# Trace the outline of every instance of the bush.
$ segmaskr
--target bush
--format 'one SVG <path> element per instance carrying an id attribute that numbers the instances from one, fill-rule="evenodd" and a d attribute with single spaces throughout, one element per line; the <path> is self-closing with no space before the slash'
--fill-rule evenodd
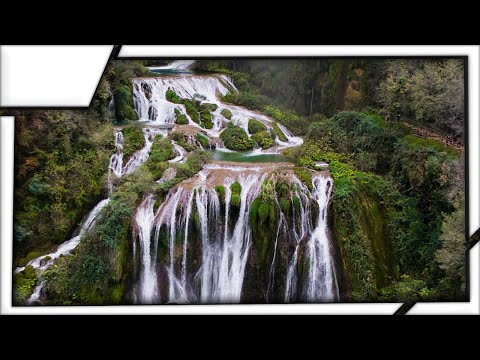
<path id="1" fill-rule="evenodd" d="M 185 114 L 181 114 L 176 116 L 176 124 L 180 125 L 184 125 L 188 124 L 188 120 Z"/>
<path id="2" fill-rule="evenodd" d="M 181 102 L 180 98 L 179 97 L 174 90 L 170 89 L 168 89 L 165 95 L 167 100 L 171 102 L 176 104 L 180 104 Z"/>
<path id="3" fill-rule="evenodd" d="M 248 138 L 248 136 L 245 131 L 241 128 L 230 123 L 229 123 L 227 127 L 220 135 L 220 137 L 223 141 L 225 145 L 228 149 L 241 151 L 250 150 L 254 147 L 254 142 Z"/>
<path id="4" fill-rule="evenodd" d="M 278 123 L 273 122 L 272 125 L 275 135 L 283 142 L 288 142 L 288 139 L 283 132 L 282 132 L 277 124 Z"/>
<path id="5" fill-rule="evenodd" d="M 240 183 L 236 182 L 234 182 L 230 187 L 232 194 L 240 194 L 242 189 L 242 187 Z"/>
<path id="6" fill-rule="evenodd" d="M 249 130 L 250 134 L 254 134 L 259 132 L 266 131 L 267 129 L 265 125 L 259 121 L 255 119 L 249 119 L 248 124 L 248 132 Z"/>
<path id="7" fill-rule="evenodd" d="M 274 143 L 274 140 L 272 140 L 270 132 L 266 131 L 260 131 L 262 132 L 258 132 L 253 135 L 252 134 L 252 139 L 257 142 L 257 143 L 262 149 L 266 149 L 271 147 Z"/>
<path id="8" fill-rule="evenodd" d="M 201 145 L 204 149 L 208 149 L 209 147 L 209 141 L 205 136 L 200 133 L 197 133 L 196 136 L 197 139 Z"/>
<path id="9" fill-rule="evenodd" d="M 230 120 L 232 116 L 232 115 L 231 111 L 225 108 L 221 110 L 221 115 L 225 117 L 225 118 Z"/>
<path id="10" fill-rule="evenodd" d="M 122 131 L 124 136 L 124 147 L 123 151 L 124 161 L 125 162 L 137 151 L 143 148 L 145 141 L 144 135 L 142 130 L 140 127 L 133 126 L 129 127 L 125 127 Z"/>
<path id="11" fill-rule="evenodd" d="M 14 280 L 13 278 L 14 286 L 14 300 L 16 304 L 21 304 L 25 302 L 31 295 L 34 287 L 38 279 L 35 270 L 32 266 L 27 266 L 23 271 L 19 273 L 14 275 Z"/>

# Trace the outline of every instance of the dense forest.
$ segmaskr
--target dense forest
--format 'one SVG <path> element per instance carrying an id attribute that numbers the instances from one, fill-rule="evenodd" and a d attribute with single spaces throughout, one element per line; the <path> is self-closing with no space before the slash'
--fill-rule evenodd
<path id="1" fill-rule="evenodd" d="M 464 126 L 464 74 L 463 59 L 321 59 L 259 60 L 238 59 L 234 60 L 197 60 L 193 69 L 200 74 L 225 74 L 232 79 L 239 91 L 228 93 L 220 98 L 223 102 L 262 112 L 304 139 L 303 145 L 286 149 L 285 155 L 295 160 L 296 174 L 301 179 L 311 177 L 310 172 L 320 160 L 328 163 L 335 186 L 330 217 L 334 236 L 339 248 L 345 288 L 343 299 L 347 301 L 383 301 L 460 300 L 465 298 L 464 153 L 461 147 L 449 146 L 437 138 L 416 136 L 415 130 L 406 123 L 393 121 L 397 114 L 433 129 L 462 139 Z M 53 249 L 74 234 L 79 223 L 98 201 L 108 196 L 108 160 L 116 150 L 113 136 L 114 126 L 124 126 L 124 157 L 129 157 L 145 145 L 133 99 L 132 78 L 157 76 L 146 69 L 145 65 L 164 65 L 166 61 L 114 61 L 108 65 L 90 109 L 83 111 L 10 111 L 16 122 L 15 157 L 16 170 L 15 189 L 14 266 L 24 266 L 31 260 Z M 60 259 L 44 276 L 49 280 L 46 290 L 55 304 L 108 304 L 125 302 L 125 289 L 131 280 L 128 274 L 132 261 L 128 256 L 134 211 L 146 194 L 153 191 L 160 194 L 154 206 L 158 207 L 172 187 L 197 173 L 209 159 L 209 154 L 199 150 L 210 146 L 209 139 L 198 133 L 196 147 L 175 134 L 175 141 L 192 153 L 184 164 L 178 164 L 177 176 L 161 185 L 153 183 L 167 170 L 167 162 L 175 156 L 170 142 L 155 139 L 148 160 L 135 172 L 119 180 L 104 213 L 104 220 L 86 235 L 74 256 Z M 230 124 L 221 136 L 227 147 L 236 150 L 251 149 L 256 144 L 266 149 L 273 143 L 267 130 L 252 121 L 252 126 L 259 126 L 258 136 L 249 140 Z M 36 274 L 27 266 L 26 270 L 15 275 L 15 301 L 20 304 L 29 297 L 37 280 Z M 192 108 L 192 112 L 206 115 L 202 127 L 212 126 L 208 110 Z M 191 105 L 173 93 L 169 101 Z M 277 128 L 277 137 L 283 133 Z"/>

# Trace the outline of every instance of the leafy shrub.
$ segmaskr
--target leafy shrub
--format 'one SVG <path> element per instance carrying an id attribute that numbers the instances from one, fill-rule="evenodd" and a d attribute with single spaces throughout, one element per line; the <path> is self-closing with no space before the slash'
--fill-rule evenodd
<path id="1" fill-rule="evenodd" d="M 250 134 L 254 134 L 260 132 L 265 131 L 267 130 L 265 125 L 259 121 L 255 119 L 249 119 L 248 124 L 248 130 Z"/>
<path id="2" fill-rule="evenodd" d="M 260 131 L 262 132 L 258 132 L 253 135 L 252 134 L 252 138 L 262 149 L 266 149 L 269 148 L 274 144 L 274 140 L 272 139 L 271 134 L 267 131 Z"/>
<path id="3" fill-rule="evenodd" d="M 140 127 L 132 126 L 130 127 L 126 127 L 122 130 L 124 137 L 124 147 L 123 151 L 124 155 L 124 159 L 125 163 L 136 151 L 138 151 L 144 147 L 145 141 L 144 135 L 142 130 Z"/>
<path id="4" fill-rule="evenodd" d="M 250 150 L 254 147 L 254 142 L 248 138 L 248 136 L 245 131 L 241 128 L 230 123 L 229 123 L 227 127 L 220 135 L 220 137 L 223 141 L 225 145 L 228 149 L 242 151 L 246 150 Z"/>
<path id="5" fill-rule="evenodd" d="M 225 108 L 221 110 L 221 115 L 223 116 L 227 119 L 231 119 L 232 115 L 231 111 L 228 109 Z"/>
<path id="6" fill-rule="evenodd" d="M 179 97 L 174 90 L 170 89 L 168 89 L 165 95 L 167 100 L 171 102 L 176 104 L 180 104 L 181 102 L 180 98 Z"/>

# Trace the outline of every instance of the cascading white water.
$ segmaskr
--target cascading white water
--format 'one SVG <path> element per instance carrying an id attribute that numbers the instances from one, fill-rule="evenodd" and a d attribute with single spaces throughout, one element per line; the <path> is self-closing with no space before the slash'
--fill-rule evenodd
<path id="1" fill-rule="evenodd" d="M 136 222 L 135 238 L 139 240 L 141 255 L 150 257 L 142 260 L 142 269 L 153 269 L 150 264 L 155 262 L 157 254 L 145 250 L 153 245 L 145 242 L 143 234 L 149 234 L 155 227 L 153 248 L 157 249 L 161 231 L 168 237 L 169 260 L 167 264 L 168 280 L 168 302 L 183 303 L 236 303 L 240 302 L 244 273 L 251 242 L 251 229 L 247 218 L 249 206 L 257 194 L 265 176 L 260 174 L 240 175 L 237 181 L 241 184 L 240 202 L 236 221 L 232 223 L 230 205 L 230 186 L 234 181 L 230 178 L 226 178 L 223 185 L 225 189 L 225 216 L 221 215 L 221 200 L 218 194 L 213 188 L 203 185 L 190 188 L 179 187 L 171 191 L 155 215 L 155 220 L 151 222 L 151 213 L 145 214 L 145 209 L 152 205 L 150 196 L 142 204 L 136 214 Z M 190 236 L 190 229 L 196 222 L 198 227 L 197 235 L 201 240 L 201 265 L 195 273 L 189 275 L 187 261 Z M 149 303 L 152 299 L 159 301 L 158 293 L 153 298 L 151 290 L 147 294 L 140 290 L 139 303 Z M 140 275 L 138 289 L 146 289 L 149 285 L 144 282 L 155 277 Z M 205 172 L 199 179 L 205 179 L 209 171 Z M 177 253 L 177 248 L 181 248 L 181 254 Z"/>
<path id="2" fill-rule="evenodd" d="M 229 104 L 225 104 L 221 102 L 218 95 L 225 95 L 229 92 L 238 92 L 229 78 L 224 75 L 208 76 L 200 76 L 190 75 L 178 77 L 138 78 L 133 81 L 134 107 L 139 119 L 150 124 L 173 124 L 176 118 L 175 110 L 186 115 L 190 125 L 203 130 L 208 136 L 216 138 L 229 122 L 244 129 L 250 138 L 248 127 L 249 119 L 255 119 L 261 122 L 270 130 L 274 121 L 265 115 L 254 112 L 242 107 Z M 174 104 L 166 99 L 166 93 L 168 89 L 173 90 L 180 98 L 191 99 L 201 99 L 201 103 L 210 103 L 218 106 L 216 110 L 212 112 L 213 129 L 204 129 L 189 117 L 183 104 Z M 277 136 L 276 141 L 277 146 L 260 152 L 265 153 L 277 153 L 282 149 L 289 147 L 301 145 L 304 141 L 299 137 L 293 136 L 286 128 L 279 124 L 278 125 L 287 138 L 287 142 L 282 142 Z M 228 109 L 232 114 L 231 119 L 225 118 L 221 113 L 222 109 Z"/>
<path id="3" fill-rule="evenodd" d="M 122 176 L 123 164 L 123 147 L 124 139 L 122 130 L 117 127 L 114 131 L 114 137 L 115 145 L 117 149 L 116 153 L 111 156 L 110 161 L 108 172 L 108 183 L 109 193 L 113 192 L 113 183 L 114 177 L 120 178 Z"/>
<path id="4" fill-rule="evenodd" d="M 312 198 L 318 203 L 319 209 L 319 213 L 316 226 L 311 235 L 307 245 L 307 252 L 310 265 L 307 277 L 307 285 L 305 289 L 305 297 L 308 302 L 327 301 L 333 301 L 339 298 L 338 287 L 330 246 L 328 235 L 327 213 L 332 189 L 332 179 L 319 176 L 315 176 L 312 181 L 313 185 Z"/>
<path id="5" fill-rule="evenodd" d="M 172 140 L 173 149 L 177 155 L 175 158 L 168 161 L 170 163 L 177 163 L 175 162 L 184 163 L 185 161 L 185 153 L 186 153 L 185 149 Z"/>
<path id="6" fill-rule="evenodd" d="M 52 265 L 53 265 L 54 261 L 61 256 L 65 256 L 71 253 L 78 245 L 82 237 L 93 225 L 98 214 L 108 203 L 110 199 L 104 199 L 95 206 L 90 212 L 80 226 L 78 235 L 60 245 L 55 252 L 40 256 L 27 263 L 27 266 L 32 266 L 36 271 L 37 275 L 39 278 L 39 283 L 35 288 L 31 297 L 27 300 L 27 304 L 32 304 L 38 301 L 45 283 L 41 277 L 42 273 Z M 25 267 L 20 267 L 15 270 L 15 273 L 19 273 L 25 269 Z"/>
<path id="7" fill-rule="evenodd" d="M 317 175 L 312 178 L 313 189 L 311 192 L 302 184 L 296 181 L 297 189 L 296 195 L 300 200 L 299 205 L 300 218 L 305 220 L 300 222 L 299 232 L 294 232 L 297 243 L 287 271 L 285 294 L 285 302 L 289 302 L 296 301 L 297 287 L 297 269 L 299 250 L 302 240 L 307 242 L 305 255 L 309 262 L 307 277 L 302 296 L 303 300 L 309 302 L 326 302 L 339 300 L 339 290 L 328 232 L 327 213 L 333 186 L 333 180 L 329 177 Z M 311 210 L 310 201 L 315 201 L 318 205 L 318 217 L 313 225 L 309 220 L 309 214 Z M 293 220 L 297 216 L 293 214 Z"/>
<path id="8" fill-rule="evenodd" d="M 122 175 L 127 175 L 138 169 L 140 165 L 146 161 L 148 157 L 154 141 L 157 134 L 165 135 L 167 131 L 163 130 L 154 128 L 144 128 L 142 130 L 144 134 L 144 147 L 140 150 L 133 154 L 132 156 L 125 165 L 122 170 Z"/>
<path id="9" fill-rule="evenodd" d="M 141 303 L 146 304 L 154 303 L 157 295 L 157 278 L 155 268 L 155 261 L 152 262 L 151 245 L 151 233 L 153 218 L 154 218 L 153 207 L 154 200 L 152 195 L 149 195 L 139 206 L 134 216 L 134 229 L 133 236 L 139 239 L 141 254 L 141 269 L 140 278 L 141 276 L 140 299 Z"/>
<path id="10" fill-rule="evenodd" d="M 154 71 L 175 70 L 186 70 L 190 68 L 196 60 L 177 60 L 165 66 L 153 67 L 148 67 L 149 70 Z"/>

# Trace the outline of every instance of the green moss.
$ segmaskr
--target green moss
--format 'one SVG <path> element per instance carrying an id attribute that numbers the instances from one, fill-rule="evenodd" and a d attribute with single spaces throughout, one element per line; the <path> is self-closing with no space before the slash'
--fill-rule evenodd
<path id="1" fill-rule="evenodd" d="M 272 140 L 272 139 L 269 132 L 265 131 L 261 131 L 256 133 L 252 135 L 252 139 L 263 149 L 265 149 L 269 148 L 274 144 L 274 140 Z"/>
<path id="2" fill-rule="evenodd" d="M 225 187 L 222 185 L 216 185 L 214 188 L 218 195 L 221 202 L 224 202 L 225 200 Z"/>
<path id="3" fill-rule="evenodd" d="M 297 196 L 296 195 L 293 199 L 293 204 L 296 212 L 299 212 L 301 207 L 301 201 L 299 197 Z"/>
<path id="4" fill-rule="evenodd" d="M 284 214 L 287 215 L 289 214 L 291 206 L 291 202 L 290 200 L 285 198 L 281 198 L 279 202 L 280 206 L 281 209 Z"/>
<path id="5" fill-rule="evenodd" d="M 14 275 L 14 280 L 13 278 L 14 286 L 14 297 L 15 303 L 20 304 L 24 303 L 31 295 L 34 287 L 38 279 L 35 270 L 32 266 L 26 266 L 24 271 Z"/>
<path id="6" fill-rule="evenodd" d="M 231 120 L 232 115 L 231 111 L 225 108 L 221 110 L 221 115 L 227 119 Z"/>
<path id="7" fill-rule="evenodd" d="M 131 127 L 126 127 L 122 130 L 124 138 L 123 152 L 124 156 L 124 163 L 137 151 L 143 148 L 145 141 L 143 132 L 141 128 L 134 126 L 129 126 Z"/>
<path id="8" fill-rule="evenodd" d="M 230 187 L 232 194 L 240 194 L 242 189 L 242 187 L 240 183 L 236 182 L 233 182 Z"/>
<path id="9" fill-rule="evenodd" d="M 182 99 L 183 104 L 185 105 L 186 111 L 187 113 L 194 122 L 199 123 L 200 123 L 200 120 L 199 111 L 196 106 L 194 101 L 187 99 Z"/>
<path id="10" fill-rule="evenodd" d="M 275 133 L 282 142 L 288 142 L 288 140 L 284 133 L 281 131 L 277 123 L 274 122 L 271 124 L 275 132 Z"/>
<path id="11" fill-rule="evenodd" d="M 209 112 L 202 110 L 200 113 L 201 122 L 201 126 L 207 129 L 212 129 L 213 127 L 212 118 L 212 114 L 209 113 Z"/>
<path id="12" fill-rule="evenodd" d="M 177 104 L 181 103 L 181 101 L 179 97 L 174 90 L 170 89 L 168 89 L 165 95 L 167 100 L 173 103 Z"/>
<path id="13" fill-rule="evenodd" d="M 39 251 L 32 251 L 27 254 L 27 263 L 32 260 L 42 255 Z"/>
<path id="14" fill-rule="evenodd" d="M 305 184 L 310 191 L 313 189 L 312 179 L 312 175 L 310 171 L 308 169 L 304 168 L 296 168 L 294 171 L 295 175 Z"/>
<path id="15" fill-rule="evenodd" d="M 201 103 L 201 108 L 209 112 L 213 112 L 217 110 L 218 106 L 218 105 L 210 103 L 203 103 L 202 105 Z"/>
<path id="16" fill-rule="evenodd" d="M 180 125 L 184 125 L 188 124 L 188 120 L 185 114 L 181 114 L 177 116 L 176 117 L 176 124 Z"/>
<path id="17" fill-rule="evenodd" d="M 18 267 L 22 267 L 27 266 L 25 265 L 29 262 L 28 261 L 26 257 L 22 257 L 17 260 L 17 265 Z"/>
<path id="18" fill-rule="evenodd" d="M 270 207 L 269 205 L 265 203 L 261 203 L 259 207 L 258 208 L 258 219 L 259 217 L 260 221 L 265 222 L 269 216 L 270 212 Z"/>
<path id="19" fill-rule="evenodd" d="M 196 136 L 197 139 L 203 148 L 208 149 L 209 147 L 209 142 L 207 138 L 203 135 L 201 133 L 197 133 Z"/>
<path id="20" fill-rule="evenodd" d="M 251 204 L 249 210 L 249 220 L 250 224 L 252 227 L 256 224 L 258 209 L 261 203 L 261 199 L 257 197 L 254 200 Z"/>
<path id="21" fill-rule="evenodd" d="M 255 119 L 249 119 L 248 124 L 248 130 L 250 134 L 255 134 L 259 132 L 263 132 L 267 130 L 266 126 L 261 122 Z"/>
<path id="22" fill-rule="evenodd" d="M 241 204 L 241 199 L 240 195 L 236 194 L 233 194 L 232 193 L 230 202 L 233 207 L 235 207 L 239 208 Z"/>
<path id="23" fill-rule="evenodd" d="M 249 139 L 245 131 L 241 128 L 230 123 L 227 128 L 220 135 L 220 137 L 223 141 L 225 145 L 228 149 L 242 151 L 247 150 L 251 150 L 254 145 L 254 141 Z"/>

